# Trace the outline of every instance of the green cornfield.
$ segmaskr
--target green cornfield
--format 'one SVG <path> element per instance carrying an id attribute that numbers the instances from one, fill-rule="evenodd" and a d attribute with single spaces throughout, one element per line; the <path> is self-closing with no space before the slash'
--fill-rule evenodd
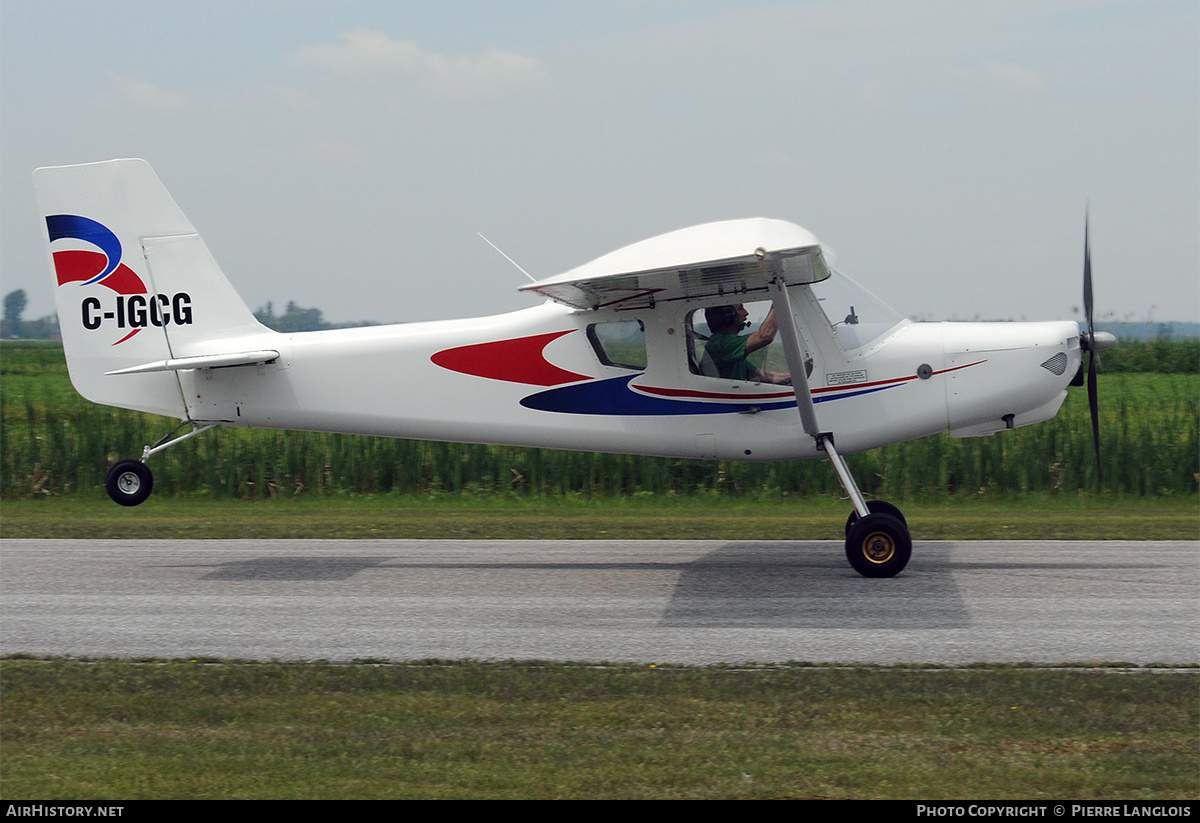
<path id="1" fill-rule="evenodd" d="M 152 458 L 156 495 L 257 499 L 276 496 L 377 494 L 554 495 L 720 494 L 841 495 L 837 480 L 827 461 L 814 460 L 757 464 L 643 457 L 511 447 L 440 443 L 345 435 L 229 428 L 211 432 Z M 1051 421 L 984 438 L 956 439 L 944 434 L 851 456 L 848 461 L 865 493 L 893 500 L 938 499 L 950 496 L 1106 493 L 1139 496 L 1196 494 L 1200 458 L 1200 374 L 1123 372 L 1100 375 L 1103 486 L 1098 484 L 1085 389 L 1072 390 L 1062 411 Z M 90 404 L 73 392 L 58 345 L 5 346 L 0 351 L 3 439 L 0 449 L 0 497 L 19 498 L 45 494 L 101 494 L 106 469 L 119 459 L 141 456 L 142 447 L 174 428 L 178 421 Z M 1181 359 L 1186 365 L 1195 359 L 1188 348 Z"/>

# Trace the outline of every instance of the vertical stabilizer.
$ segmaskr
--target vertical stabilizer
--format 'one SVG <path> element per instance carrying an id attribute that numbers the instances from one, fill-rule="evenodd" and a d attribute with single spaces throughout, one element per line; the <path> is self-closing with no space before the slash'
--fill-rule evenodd
<path id="1" fill-rule="evenodd" d="M 43 168 L 34 171 L 35 187 L 46 233 L 63 344 L 72 381 L 78 392 L 91 401 L 186 419 L 187 414 L 176 372 L 111 375 L 108 373 L 150 362 L 211 352 L 223 339 L 270 332 L 259 324 L 225 278 L 195 230 L 147 163 L 132 158 L 81 165 Z"/>

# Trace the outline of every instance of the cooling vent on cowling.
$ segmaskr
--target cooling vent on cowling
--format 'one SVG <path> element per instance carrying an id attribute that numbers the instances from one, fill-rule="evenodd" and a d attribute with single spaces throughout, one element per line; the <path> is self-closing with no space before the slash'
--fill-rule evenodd
<path id="1" fill-rule="evenodd" d="M 1068 360 L 1066 353 L 1060 352 L 1041 364 L 1040 365 L 1057 376 L 1062 376 L 1065 372 Z"/>

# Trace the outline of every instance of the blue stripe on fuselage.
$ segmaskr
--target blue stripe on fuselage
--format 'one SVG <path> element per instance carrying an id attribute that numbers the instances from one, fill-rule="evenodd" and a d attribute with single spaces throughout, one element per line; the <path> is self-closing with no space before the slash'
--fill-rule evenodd
<path id="1" fill-rule="evenodd" d="M 709 402 L 648 396 L 631 390 L 628 384 L 637 374 L 603 380 L 598 380 L 550 389 L 523 398 L 519 403 L 524 407 L 536 410 L 560 413 L 617 416 L 662 416 L 716 414 L 746 412 L 753 408 L 764 411 L 796 407 L 795 399 L 757 404 Z M 877 392 L 903 385 L 899 382 L 891 385 L 875 387 L 833 395 L 814 398 L 814 404 Z"/>
<path id="2" fill-rule="evenodd" d="M 762 411 L 794 407 L 796 400 L 758 404 L 717 403 L 654 397 L 634 392 L 627 385 L 637 374 L 550 389 L 525 397 L 520 402 L 525 408 L 560 413 L 623 416 L 657 416 L 713 414 L 745 412 L 754 407 Z"/>

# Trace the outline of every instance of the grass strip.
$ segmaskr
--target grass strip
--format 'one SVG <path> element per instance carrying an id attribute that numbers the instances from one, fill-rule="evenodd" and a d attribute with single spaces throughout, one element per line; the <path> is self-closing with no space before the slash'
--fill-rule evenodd
<path id="1" fill-rule="evenodd" d="M 1118 668 L 806 666 L 659 668 L 648 665 L 587 665 L 538 662 L 292 663 L 11 659 L 1 662 L 4 763 L 0 789 L 5 799 L 278 798 L 763 798 L 1194 799 L 1198 794 L 1199 671 Z"/>
<path id="2" fill-rule="evenodd" d="M 513 496 L 373 496 L 278 499 L 262 501 L 154 498 L 134 509 L 122 508 L 101 497 L 79 494 L 0 502 L 0 537 L 148 539 L 208 538 L 549 539 L 842 539 L 850 503 L 836 499 L 770 496 L 670 496 L 525 498 Z M 938 502 L 913 502 L 902 505 L 916 540 L 1009 539 L 1162 539 L 1193 540 L 1200 537 L 1200 508 L 1196 495 L 1163 498 L 1023 496 L 1002 499 L 954 499 Z"/>

